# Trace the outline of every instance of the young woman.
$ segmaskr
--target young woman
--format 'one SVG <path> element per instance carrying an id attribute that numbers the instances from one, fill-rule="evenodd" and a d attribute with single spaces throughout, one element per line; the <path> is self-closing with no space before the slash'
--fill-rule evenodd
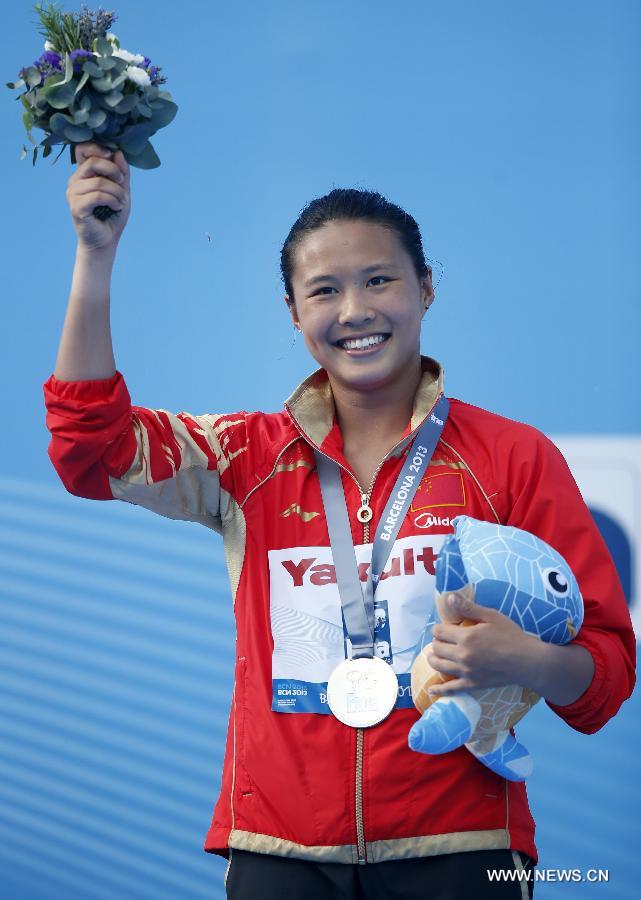
<path id="1" fill-rule="evenodd" d="M 321 462 L 337 472 L 361 584 L 367 585 L 374 531 L 419 430 L 438 422 L 444 376 L 437 361 L 420 355 L 420 325 L 435 296 L 415 219 L 376 193 L 337 189 L 307 205 L 285 240 L 281 260 L 289 312 L 320 368 L 292 393 L 282 413 L 177 414 L 132 406 L 125 382 L 115 366 L 109 328 L 109 284 L 116 248 L 129 214 L 130 174 L 124 157 L 88 143 L 77 148 L 78 165 L 67 191 L 78 242 L 71 295 L 54 375 L 44 384 L 51 459 L 68 491 L 87 498 L 125 500 L 170 517 L 199 522 L 223 534 L 237 626 L 235 683 L 221 790 L 204 849 L 230 858 L 226 889 L 233 898 L 397 898 L 524 897 L 533 886 L 525 881 L 488 882 L 488 868 L 530 868 L 536 858 L 534 827 L 523 783 L 509 783 L 480 764 L 465 748 L 431 757 L 410 748 L 407 737 L 417 717 L 408 688 L 413 651 L 431 607 L 435 557 L 457 513 L 517 526 L 540 536 L 565 556 L 579 580 L 585 603 L 585 623 L 570 646 L 547 645 L 525 634 L 506 617 L 471 604 L 463 612 L 477 627 L 435 626 L 432 666 L 454 677 L 440 692 L 517 682 L 534 690 L 572 727 L 588 733 L 601 728 L 632 690 L 635 645 L 628 612 L 612 561 L 559 451 L 538 431 L 453 399 L 410 506 L 402 518 L 376 592 L 375 653 L 399 680 L 392 714 L 368 728 L 343 723 L 329 709 L 326 683 L 354 644 L 336 557 L 341 548 L 329 539 L 327 505 L 319 481 Z M 91 214 L 102 203 L 120 212 L 104 222 Z"/>

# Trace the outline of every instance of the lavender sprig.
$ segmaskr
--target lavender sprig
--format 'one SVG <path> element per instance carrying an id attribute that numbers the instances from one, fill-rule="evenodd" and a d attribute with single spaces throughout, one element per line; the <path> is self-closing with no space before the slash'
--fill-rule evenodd
<path id="1" fill-rule="evenodd" d="M 91 51 L 93 45 L 93 41 L 98 37 L 105 37 L 110 30 L 113 23 L 117 18 L 116 14 L 112 11 L 108 12 L 99 7 L 97 11 L 91 11 L 83 3 L 80 14 L 76 14 L 80 37 L 81 42 L 80 46 L 87 50 Z"/>

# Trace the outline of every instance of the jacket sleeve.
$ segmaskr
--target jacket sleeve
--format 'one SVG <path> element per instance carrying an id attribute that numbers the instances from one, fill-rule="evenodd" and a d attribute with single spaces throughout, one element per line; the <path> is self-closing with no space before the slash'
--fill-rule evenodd
<path id="1" fill-rule="evenodd" d="M 64 382 L 52 375 L 43 386 L 47 411 L 46 423 L 51 435 L 48 454 L 67 491 L 78 496 L 99 500 L 118 499 L 145 507 L 168 518 L 195 521 L 221 532 L 228 498 L 234 493 L 234 474 L 230 462 L 246 450 L 245 416 L 241 412 L 232 416 L 177 414 L 132 405 L 122 373 L 116 372 L 112 379 Z"/>
<path id="2" fill-rule="evenodd" d="M 586 733 L 596 732 L 613 716 L 632 692 L 635 681 L 636 644 L 629 613 L 619 578 L 612 559 L 561 453 L 552 442 L 533 429 L 528 429 L 528 437 L 514 445 L 509 465 L 511 509 L 507 523 L 536 534 L 562 554 L 575 574 L 584 599 L 584 622 L 574 642 L 586 648 L 594 659 L 594 674 L 591 684 L 575 702 L 563 707 L 548 703 L 551 709 L 576 730 Z"/>

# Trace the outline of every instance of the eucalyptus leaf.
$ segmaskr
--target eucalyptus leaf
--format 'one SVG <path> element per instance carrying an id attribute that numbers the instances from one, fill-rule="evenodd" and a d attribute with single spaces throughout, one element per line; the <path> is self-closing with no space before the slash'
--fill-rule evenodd
<path id="1" fill-rule="evenodd" d="M 87 125 L 95 129 L 102 125 L 106 120 L 108 114 L 102 109 L 95 109 L 89 113 L 87 121 Z"/>
<path id="2" fill-rule="evenodd" d="M 73 83 L 67 83 L 53 86 L 47 93 L 47 100 L 50 106 L 56 109 L 63 109 L 69 106 L 73 101 L 75 95 L 75 91 Z"/>
<path id="3" fill-rule="evenodd" d="M 110 138 L 115 138 L 120 135 L 121 127 L 119 122 L 117 121 L 116 116 L 112 111 L 109 111 L 105 124 L 101 131 L 106 136 Z"/>
<path id="4" fill-rule="evenodd" d="M 89 79 L 90 76 L 88 72 L 83 72 L 83 73 L 75 89 L 75 94 L 77 94 L 85 85 Z"/>
<path id="5" fill-rule="evenodd" d="M 97 64 L 101 71 L 107 71 L 112 69 L 116 67 L 117 58 L 110 56 L 100 56 L 97 60 Z"/>
<path id="6" fill-rule="evenodd" d="M 152 169 L 160 166 L 160 160 L 150 142 L 148 140 L 143 146 L 140 152 L 133 154 L 129 148 L 123 148 L 123 153 L 128 163 L 132 166 L 142 169 Z"/>
<path id="7" fill-rule="evenodd" d="M 51 154 L 52 150 L 51 145 L 48 144 L 44 146 L 42 155 L 44 159 L 45 158 L 46 158 Z"/>
<path id="8" fill-rule="evenodd" d="M 49 120 L 49 129 L 52 133 L 60 135 L 64 134 L 65 128 L 69 125 L 73 125 L 73 117 L 63 113 L 54 113 Z"/>
<path id="9" fill-rule="evenodd" d="M 65 137 L 70 141 L 78 143 L 90 140 L 93 136 L 93 130 L 88 127 L 83 127 L 72 125 L 66 125 L 64 132 Z"/>
<path id="10" fill-rule="evenodd" d="M 122 147 L 128 151 L 131 155 L 135 156 L 142 151 L 152 133 L 152 129 L 148 123 L 139 123 L 128 128 L 120 135 L 119 140 Z"/>
<path id="11" fill-rule="evenodd" d="M 111 108 L 116 107 L 123 99 L 123 94 L 118 91 L 113 91 L 110 93 L 105 95 L 103 99 L 106 104 Z"/>
<path id="12" fill-rule="evenodd" d="M 105 119 L 98 125 L 94 125 L 90 126 L 93 128 L 95 134 L 101 134 L 107 131 L 109 123 L 108 119 L 105 113 Z M 99 110 L 95 112 L 104 112 L 103 110 Z"/>
<path id="13" fill-rule="evenodd" d="M 88 110 L 79 109 L 74 112 L 73 117 L 73 125 L 83 125 L 87 123 L 89 118 L 89 114 Z"/>
<path id="14" fill-rule="evenodd" d="M 32 165 L 36 166 L 35 165 L 37 159 L 38 153 L 38 149 L 36 146 L 33 151 L 33 156 Z"/>
<path id="15" fill-rule="evenodd" d="M 139 101 L 137 107 L 137 111 L 139 115 L 145 118 L 150 119 L 152 116 L 152 111 L 148 105 L 143 101 Z"/>
<path id="16" fill-rule="evenodd" d="M 33 116 L 30 111 L 25 111 L 22 116 L 22 120 L 25 127 L 27 131 L 30 131 L 34 124 L 34 120 Z"/>
<path id="17" fill-rule="evenodd" d="M 64 84 L 64 78 L 58 74 L 56 75 L 51 75 L 46 78 L 43 84 L 35 93 L 35 98 L 40 97 L 46 97 L 51 89 L 55 86 Z"/>
<path id="18" fill-rule="evenodd" d="M 73 79 L 74 71 L 74 66 L 70 54 L 66 53 L 65 56 L 65 74 L 63 82 L 65 84 L 69 83 Z"/>
<path id="19" fill-rule="evenodd" d="M 88 74 L 93 77 L 101 78 L 103 74 L 102 68 L 92 60 L 87 59 L 83 64 L 82 68 L 84 72 Z"/>
<path id="20" fill-rule="evenodd" d="M 112 89 L 112 81 L 110 76 L 106 74 L 106 76 L 100 79 L 95 78 L 91 78 L 91 86 L 97 91 L 102 94 L 110 92 Z"/>
<path id="21" fill-rule="evenodd" d="M 42 77 L 40 70 L 37 67 L 31 66 L 25 69 L 24 77 L 27 84 L 30 88 L 38 86 L 40 84 Z"/>
<path id="22" fill-rule="evenodd" d="M 93 50 L 102 56 L 106 56 L 110 57 L 113 53 L 113 49 L 112 45 L 109 40 L 103 37 L 97 37 L 93 43 Z"/>
<path id="23" fill-rule="evenodd" d="M 116 112 L 119 114 L 125 114 L 130 112 L 137 106 L 138 98 L 135 94 L 129 94 L 124 96 L 120 103 L 116 107 Z"/>
<path id="24" fill-rule="evenodd" d="M 156 130 L 166 126 L 174 119 L 178 109 L 177 105 L 170 101 L 158 101 L 151 105 L 152 109 L 152 122 Z"/>
<path id="25" fill-rule="evenodd" d="M 112 58 L 114 62 L 114 70 L 120 75 L 127 67 L 129 65 L 126 60 L 122 59 L 123 58 L 113 56 Z"/>
<path id="26" fill-rule="evenodd" d="M 127 75 L 123 73 L 114 77 L 112 81 L 112 88 L 115 89 L 120 88 L 120 86 L 127 83 L 128 81 Z"/>

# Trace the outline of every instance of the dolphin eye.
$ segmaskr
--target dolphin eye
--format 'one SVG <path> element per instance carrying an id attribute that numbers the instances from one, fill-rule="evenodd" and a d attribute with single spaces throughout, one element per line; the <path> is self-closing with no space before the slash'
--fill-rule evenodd
<path id="1" fill-rule="evenodd" d="M 557 569 L 551 568 L 544 571 L 543 576 L 546 587 L 550 589 L 552 593 L 561 598 L 569 593 L 569 584 L 567 579 L 563 573 Z"/>

